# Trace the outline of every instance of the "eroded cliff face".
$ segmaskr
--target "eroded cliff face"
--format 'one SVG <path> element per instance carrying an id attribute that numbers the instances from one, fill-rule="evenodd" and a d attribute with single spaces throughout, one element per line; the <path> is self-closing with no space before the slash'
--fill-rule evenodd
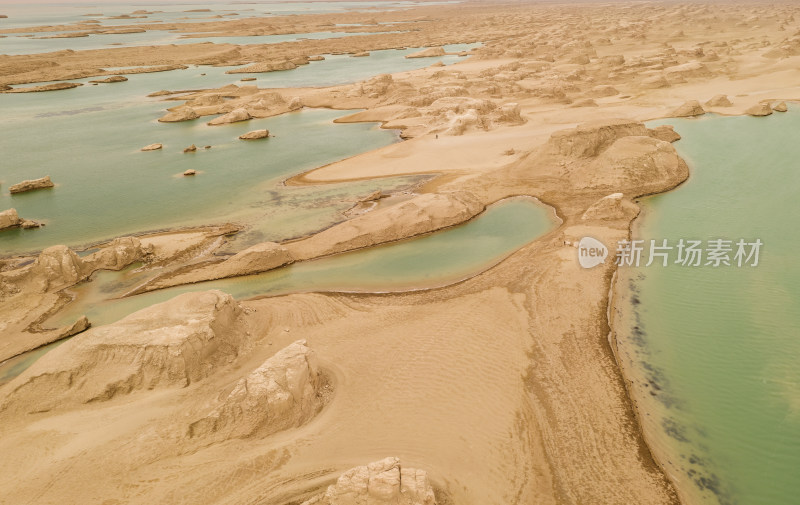
<path id="1" fill-rule="evenodd" d="M 191 438 L 204 438 L 208 440 L 223 440 L 235 437 L 246 437 L 254 434 L 267 435 L 285 429 L 301 425 L 315 415 L 323 405 L 328 385 L 321 373 L 316 354 L 307 346 L 305 341 L 297 341 L 277 353 L 236 383 L 233 389 L 215 409 L 189 426 L 188 433 Z"/>
<path id="2" fill-rule="evenodd" d="M 329 486 L 325 492 L 305 501 L 302 505 L 359 505 L 363 504 L 378 505 L 437 505 L 434 490 L 425 471 L 402 466 L 398 457 L 388 457 L 384 459 L 362 466 L 355 467 L 343 473 L 334 484 Z"/>
<path id="3" fill-rule="evenodd" d="M 94 328 L 51 351 L 8 385 L 2 405 L 3 410 L 33 412 L 72 407 L 78 404 L 103 401 L 139 390 L 150 390 L 167 387 L 184 387 L 211 374 L 215 367 L 234 359 L 247 344 L 246 331 L 241 320 L 242 310 L 232 297 L 218 291 L 189 293 L 135 313 L 113 324 Z"/>

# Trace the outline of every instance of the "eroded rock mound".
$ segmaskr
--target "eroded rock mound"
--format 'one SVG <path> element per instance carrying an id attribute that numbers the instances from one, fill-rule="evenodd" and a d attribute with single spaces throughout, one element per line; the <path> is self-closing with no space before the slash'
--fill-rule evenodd
<path id="1" fill-rule="evenodd" d="M 9 187 L 9 192 L 12 194 L 20 193 L 34 190 L 55 187 L 49 176 L 46 176 L 41 178 L 32 180 L 26 180 Z"/>
<path id="2" fill-rule="evenodd" d="M 179 122 L 197 119 L 199 116 L 193 108 L 189 106 L 181 106 L 170 110 L 167 114 L 158 119 L 159 122 Z"/>
<path id="3" fill-rule="evenodd" d="M 681 135 L 674 131 L 674 127 L 670 125 L 663 125 L 655 128 L 650 131 L 650 135 L 655 138 L 668 142 L 674 142 L 681 139 Z"/>
<path id="4" fill-rule="evenodd" d="M 150 144 L 140 149 L 142 151 L 150 151 L 159 150 L 163 148 L 163 144 L 159 143 L 153 143 L 155 144 Z"/>
<path id="5" fill-rule="evenodd" d="M 464 191 L 444 194 L 424 194 L 387 208 L 373 211 L 332 227 L 304 240 L 286 244 L 292 255 L 298 260 L 321 256 L 370 246 L 426 233 L 464 222 L 484 210 L 484 204 L 470 193 Z"/>
<path id="6" fill-rule="evenodd" d="M 84 263 L 94 270 L 99 269 L 119 270 L 137 261 L 141 261 L 153 253 L 153 248 L 152 244 L 147 247 L 142 244 L 139 238 L 135 237 L 120 237 L 115 239 L 106 246 L 83 259 Z"/>
<path id="7" fill-rule="evenodd" d="M 772 107 L 771 109 L 770 104 L 765 102 L 757 104 L 749 108 L 745 111 L 747 115 L 759 117 L 771 115 L 773 112 Z"/>
<path id="8" fill-rule="evenodd" d="M 1 410 L 35 412 L 95 401 L 103 401 L 137 390 L 164 387 L 183 387 L 208 375 L 217 367 L 235 357 L 246 342 L 246 332 L 240 318 L 243 311 L 230 295 L 217 291 L 182 294 L 166 302 L 143 309 L 115 323 L 90 329 L 49 352 L 9 384 L 5 398 L 0 400 Z"/>
<path id="9" fill-rule="evenodd" d="M 670 115 L 672 117 L 692 117 L 701 115 L 705 114 L 705 110 L 703 108 L 697 100 L 693 100 L 685 103 L 673 111 Z"/>
<path id="10" fill-rule="evenodd" d="M 239 139 L 244 140 L 251 140 L 267 138 L 269 135 L 269 130 L 265 129 L 259 130 L 254 130 L 239 136 Z"/>
<path id="11" fill-rule="evenodd" d="M 209 125 L 219 125 L 232 123 L 237 122 L 245 121 L 253 118 L 245 108 L 238 108 L 228 113 L 218 117 L 212 120 L 207 123 Z"/>
<path id="12" fill-rule="evenodd" d="M 643 124 L 637 121 L 622 119 L 612 119 L 581 124 L 576 128 L 558 131 L 552 134 L 547 144 L 546 149 L 555 154 L 576 157 L 587 157 L 596 156 L 618 139 L 628 136 L 646 136 L 650 133 Z"/>
<path id="13" fill-rule="evenodd" d="M 436 505 L 436 500 L 433 488 L 424 470 L 403 467 L 397 457 L 389 457 L 382 460 L 350 469 L 342 474 L 333 485 L 329 486 L 325 492 L 304 502 L 302 505 Z"/>
<path id="14" fill-rule="evenodd" d="M 404 57 L 409 59 L 413 58 L 419 58 L 432 57 L 443 56 L 446 54 L 445 50 L 441 47 L 432 47 L 413 53 L 407 55 Z"/>
<path id="15" fill-rule="evenodd" d="M 718 94 L 720 95 L 716 95 L 706 102 L 705 101 L 705 105 L 709 107 L 729 107 L 733 105 L 727 96 L 723 94 Z"/>
<path id="16" fill-rule="evenodd" d="M 265 435 L 303 424 L 316 414 L 322 406 L 324 397 L 324 383 L 314 351 L 307 347 L 305 341 L 297 341 L 277 353 L 248 375 L 238 381 L 233 389 L 216 409 L 205 417 L 191 424 L 189 430 L 189 437 L 201 437 L 212 436 L 216 438 L 246 437 L 257 433 Z"/>
<path id="17" fill-rule="evenodd" d="M 155 278 L 149 283 L 137 289 L 134 293 L 149 291 L 179 285 L 244 275 L 249 275 L 263 272 L 292 263 L 294 259 L 285 246 L 272 242 L 263 242 L 246 249 L 219 263 L 194 267 L 174 273 L 170 272 L 164 276 Z"/>
<path id="18" fill-rule="evenodd" d="M 0 212 L 0 230 L 16 227 L 20 225 L 22 221 L 17 213 L 16 209 L 13 208 Z"/>

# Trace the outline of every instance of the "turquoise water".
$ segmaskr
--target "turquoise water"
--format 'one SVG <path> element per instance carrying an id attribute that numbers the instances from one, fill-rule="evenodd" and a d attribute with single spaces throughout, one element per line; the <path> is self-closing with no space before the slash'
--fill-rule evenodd
<path id="1" fill-rule="evenodd" d="M 23 217 L 44 221 L 47 226 L 36 230 L 13 230 L 0 233 L 0 256 L 34 251 L 56 244 L 79 246 L 120 235 L 172 227 L 235 221 L 251 224 L 248 242 L 300 236 L 334 223 L 338 212 L 350 207 L 352 198 L 379 189 L 396 191 L 420 180 L 414 176 L 309 188 L 288 188 L 279 183 L 288 176 L 398 141 L 396 133 L 378 128 L 376 124 L 335 124 L 331 121 L 348 111 L 306 110 L 271 118 L 213 127 L 205 124 L 211 117 L 175 124 L 157 123 L 165 108 L 178 104 L 144 96 L 159 89 L 202 89 L 237 82 L 243 75 L 228 75 L 219 67 L 194 67 L 186 70 L 130 75 L 128 82 L 75 88 L 51 93 L 0 94 L 0 107 L 6 120 L 0 124 L 0 151 L 5 154 L 0 179 L 3 189 L 22 180 L 50 175 L 56 188 L 12 196 L 0 190 L 0 209 L 15 207 Z M 337 56 L 290 71 L 257 74 L 259 87 L 322 86 L 366 78 L 376 73 L 408 70 L 432 63 L 402 57 L 415 49 L 378 51 L 366 58 Z M 238 135 L 257 128 L 268 128 L 276 137 L 260 142 L 239 142 Z M 157 142 L 164 144 L 164 151 L 140 152 L 140 147 Z M 194 154 L 182 154 L 182 149 L 192 143 L 202 148 Z M 191 179 L 180 176 L 189 167 L 201 172 Z"/>
<path id="2" fill-rule="evenodd" d="M 353 11 L 376 10 L 380 11 L 404 9 L 417 5 L 417 2 L 407 1 L 375 2 L 371 1 L 314 2 L 266 1 L 255 3 L 222 3 L 218 2 L 194 3 L 123 3 L 119 2 L 107 3 L 8 3 L 0 4 L 0 14 L 8 15 L 8 19 L 0 19 L 0 29 L 15 28 L 73 23 L 89 19 L 100 19 L 103 25 L 109 26 L 159 22 L 170 23 L 177 22 L 181 23 L 217 21 L 274 15 L 279 16 L 297 14 L 318 14 Z M 131 13 L 141 9 L 155 12 L 144 18 L 124 19 L 108 19 L 106 18 Z M 209 19 L 212 15 L 237 13 L 240 15 L 216 19 Z M 184 12 L 193 9 L 212 9 L 212 12 Z M 426 4 L 444 4 L 457 2 L 442 1 L 444 2 L 426 2 Z M 84 16 L 97 13 L 102 16 Z"/>
<path id="3" fill-rule="evenodd" d="M 637 239 L 743 239 L 763 241 L 758 267 L 684 267 L 676 265 L 621 269 L 619 282 L 624 294 L 616 322 L 620 351 L 635 381 L 635 391 L 644 412 L 643 425 L 654 449 L 691 503 L 796 505 L 800 489 L 800 264 L 796 259 L 800 237 L 793 229 L 800 218 L 800 203 L 798 199 L 800 145 L 791 138 L 800 128 L 800 110 L 793 106 L 788 113 L 763 118 L 706 116 L 699 119 L 659 121 L 653 124 L 673 124 L 683 138 L 674 145 L 690 164 L 693 174 L 684 185 L 668 193 L 643 200 L 643 213 L 634 231 Z"/>
<path id="4" fill-rule="evenodd" d="M 250 44 L 271 44 L 309 39 L 317 40 L 397 32 L 323 32 L 280 34 L 275 35 L 200 37 L 185 38 L 183 33 L 161 30 L 150 30 L 140 33 L 118 34 L 92 34 L 86 37 L 46 39 L 36 37 L 53 36 L 56 32 L 35 33 L 32 38 L 21 34 L 9 35 L 5 38 L 0 38 L 0 54 L 14 55 L 52 52 L 66 49 L 81 50 L 102 49 L 123 46 L 141 46 L 175 44 L 191 44 L 204 43 L 249 45 Z"/>
<path id="5" fill-rule="evenodd" d="M 422 237 L 299 263 L 261 274 L 207 282 L 167 289 L 121 299 L 112 299 L 130 290 L 151 274 L 137 271 L 136 265 L 123 272 L 97 272 L 91 282 L 86 282 L 69 290 L 77 295 L 76 299 L 47 324 L 57 327 L 85 314 L 93 324 L 107 324 L 135 311 L 186 292 L 220 289 L 240 299 L 302 291 L 396 291 L 443 285 L 457 281 L 486 268 L 553 227 L 556 219 L 551 209 L 530 198 L 514 198 L 496 204 L 474 219 L 464 224 Z"/>
<path id="6" fill-rule="evenodd" d="M 520 197 L 505 200 L 489 207 L 484 213 L 464 224 L 421 237 L 295 264 L 261 274 L 201 283 L 162 290 L 121 299 L 114 298 L 130 290 L 152 274 L 138 271 L 139 265 L 134 265 L 121 272 L 98 271 L 91 280 L 69 289 L 76 299 L 47 323 L 50 327 L 70 324 L 81 315 L 87 315 L 93 325 L 109 324 L 145 307 L 168 300 L 181 293 L 219 289 L 239 299 L 311 291 L 399 291 L 446 285 L 471 276 L 493 265 L 515 250 L 556 226 L 558 221 L 552 209 L 531 198 Z M 16 376 L 47 351 L 49 347 L 31 352 L 0 364 L 0 384 Z"/>

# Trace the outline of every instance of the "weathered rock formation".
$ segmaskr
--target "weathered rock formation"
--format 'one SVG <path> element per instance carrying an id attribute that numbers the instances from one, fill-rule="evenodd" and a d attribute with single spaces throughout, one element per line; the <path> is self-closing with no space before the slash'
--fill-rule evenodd
<path id="1" fill-rule="evenodd" d="M 191 266 L 168 273 L 161 277 L 157 277 L 138 289 L 134 293 L 154 290 L 179 285 L 206 281 L 236 276 L 256 274 L 286 265 L 293 262 L 294 260 L 287 248 L 274 242 L 263 242 L 246 249 L 221 262 L 205 263 L 198 266 Z"/>
<path id="2" fill-rule="evenodd" d="M 241 321 L 242 308 L 231 296 L 218 291 L 184 294 L 134 313 L 115 323 L 90 329 L 49 352 L 9 384 L 4 398 L 0 399 L 1 410 L 40 412 L 88 402 L 103 401 L 138 390 L 168 387 L 184 387 L 207 376 L 217 367 L 237 356 L 246 341 L 246 332 Z"/>
<path id="3" fill-rule="evenodd" d="M 20 193 L 34 190 L 55 187 L 49 176 L 46 176 L 41 178 L 32 180 L 26 180 L 9 187 L 9 192 L 12 194 Z"/>
<path id="4" fill-rule="evenodd" d="M 321 376 L 315 353 L 307 346 L 305 341 L 297 341 L 277 353 L 248 375 L 237 382 L 233 389 L 215 410 L 190 425 L 188 431 L 190 437 L 210 437 L 222 439 L 251 436 L 255 434 L 266 435 L 303 424 L 315 415 L 323 405 L 325 380 Z"/>
<path id="5" fill-rule="evenodd" d="M 0 212 L 0 230 L 17 227 L 21 225 L 22 221 L 17 212 L 15 208 L 13 208 Z"/>
<path id="6" fill-rule="evenodd" d="M 329 486 L 325 492 L 304 502 L 304 505 L 436 505 L 436 500 L 433 488 L 425 471 L 401 466 L 399 458 L 389 457 L 382 460 L 350 469 L 342 474 L 333 485 Z"/>
<path id="7" fill-rule="evenodd" d="M 673 111 L 670 115 L 672 117 L 690 117 L 697 116 L 705 114 L 705 111 L 699 102 L 695 100 L 693 100 L 685 103 Z"/>
<path id="8" fill-rule="evenodd" d="M 163 145 L 160 143 L 153 143 L 155 144 L 150 144 L 142 148 L 141 147 L 141 151 L 148 151 L 159 150 L 163 148 Z"/>
<path id="9" fill-rule="evenodd" d="M 681 136 L 676 132 L 674 130 L 673 126 L 669 125 L 663 125 L 655 128 L 650 131 L 650 135 L 655 138 L 668 142 L 674 142 L 681 139 Z"/>
<path id="10" fill-rule="evenodd" d="M 3 93 L 19 93 L 40 92 L 69 89 L 84 85 L 81 83 L 62 82 L 58 83 L 29 87 L 15 88 L 0 91 Z"/>
<path id="11" fill-rule="evenodd" d="M 434 57 L 443 56 L 446 54 L 445 50 L 441 47 L 431 47 L 423 50 L 406 55 L 405 58 L 417 58 Z"/>
<path id="12" fill-rule="evenodd" d="M 207 123 L 209 125 L 218 125 L 227 124 L 244 121 L 251 119 L 252 117 L 249 113 L 245 108 L 238 108 L 228 113 L 218 117 Z"/>
<path id="13" fill-rule="evenodd" d="M 269 130 L 265 129 L 259 130 L 254 130 L 239 136 L 239 139 L 244 140 L 251 140 L 267 138 L 269 135 Z"/>
<path id="14" fill-rule="evenodd" d="M 104 83 L 112 83 L 123 82 L 128 81 L 128 78 L 124 76 L 118 75 L 116 76 L 112 76 L 104 79 L 98 80 L 91 80 L 88 82 L 97 84 Z"/>
<path id="15" fill-rule="evenodd" d="M 191 120 L 198 118 L 199 116 L 193 108 L 188 106 L 180 106 L 170 110 L 167 114 L 158 119 L 159 122 L 177 122 Z"/>
<path id="16" fill-rule="evenodd" d="M 285 245 L 296 261 L 366 247 L 426 233 L 461 223 L 475 216 L 484 209 L 484 205 L 471 193 L 461 191 L 447 194 L 423 194 L 404 202 L 359 216 L 323 231 L 306 239 Z"/>
<path id="17" fill-rule="evenodd" d="M 706 102 L 705 101 L 705 105 L 709 107 L 729 107 L 733 105 L 727 96 L 722 94 L 718 94 L 720 95 L 716 95 Z"/>
<path id="18" fill-rule="evenodd" d="M 758 117 L 772 115 L 773 111 L 769 103 L 764 102 L 755 105 L 749 108 L 745 112 L 749 115 Z"/>

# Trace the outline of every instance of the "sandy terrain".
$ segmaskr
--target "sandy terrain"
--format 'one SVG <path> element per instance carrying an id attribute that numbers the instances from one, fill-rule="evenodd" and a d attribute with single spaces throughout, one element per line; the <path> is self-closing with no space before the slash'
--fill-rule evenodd
<path id="1" fill-rule="evenodd" d="M 344 121 L 380 121 L 409 140 L 298 175 L 289 184 L 313 184 L 412 173 L 438 174 L 415 199 L 359 215 L 303 240 L 260 247 L 229 259 L 212 254 L 225 238 L 219 230 L 112 243 L 86 260 L 58 248 L 25 267 L 9 258 L 0 272 L 0 319 L 9 331 L 0 348 L 6 357 L 51 340 L 31 336 L 43 314 L 56 310 L 67 289 L 100 269 L 116 269 L 137 260 L 153 266 L 153 279 L 143 290 L 264 270 L 288 263 L 426 233 L 470 219 L 490 204 L 514 195 L 532 195 L 555 208 L 563 223 L 489 270 L 449 287 L 402 294 L 298 294 L 235 303 L 220 293 L 196 294 L 146 309 L 120 322 L 80 333 L 0 389 L 0 473 L 0 485 L 9 503 L 316 503 L 330 503 L 345 490 L 372 503 L 426 503 L 455 504 L 664 504 L 680 502 L 681 489 L 668 480 L 646 445 L 613 352 L 606 315 L 613 263 L 582 270 L 573 243 L 587 234 L 611 246 L 628 235 L 637 197 L 669 190 L 688 178 L 688 168 L 674 150 L 669 130 L 648 130 L 640 121 L 680 115 L 762 113 L 767 105 L 800 98 L 798 7 L 791 5 L 632 3 L 594 5 L 497 5 L 421 6 L 396 13 L 370 13 L 377 21 L 414 21 L 415 32 L 248 47 L 197 45 L 113 49 L 22 57 L 0 57 L 0 85 L 103 75 L 105 66 L 207 64 L 297 65 L 317 54 L 481 41 L 486 44 L 458 65 L 431 67 L 331 88 L 264 90 L 243 85 L 170 96 L 164 105 L 179 120 L 243 111 L 250 117 L 265 117 L 301 107 L 362 108 Z M 214 21 L 175 29 L 226 34 L 324 31 L 327 23 L 365 22 L 366 14 L 299 16 L 288 31 L 279 18 Z M 356 485 L 360 477 L 379 486 Z"/>

